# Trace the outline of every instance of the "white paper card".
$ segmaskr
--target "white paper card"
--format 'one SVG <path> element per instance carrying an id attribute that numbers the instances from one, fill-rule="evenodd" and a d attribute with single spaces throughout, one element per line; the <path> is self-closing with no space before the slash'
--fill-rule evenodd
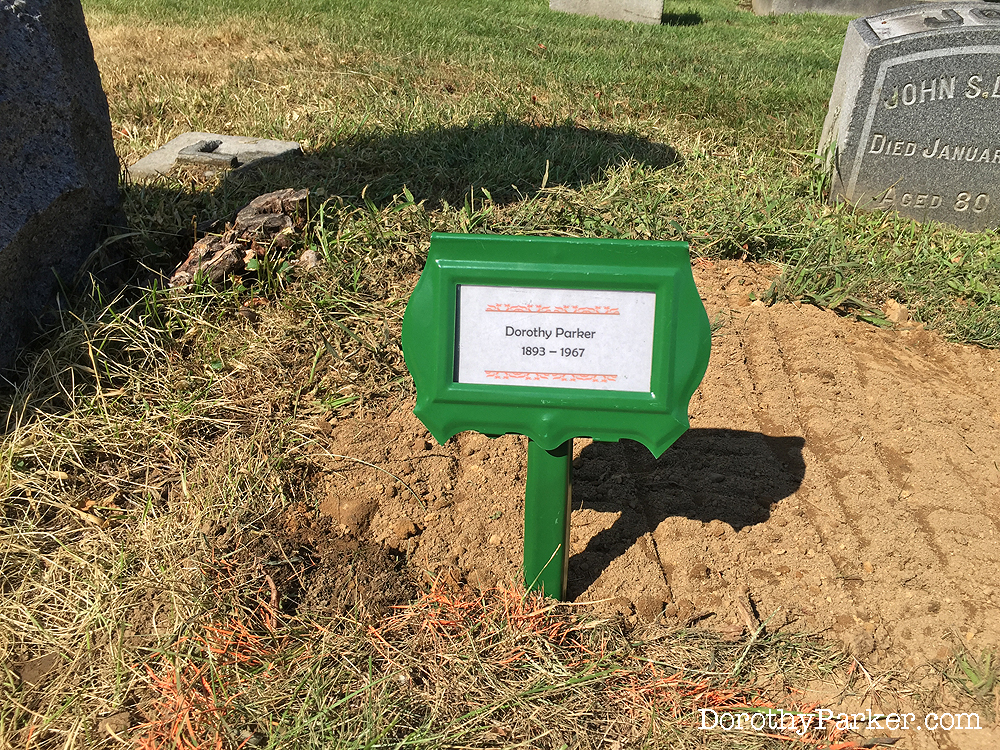
<path id="1" fill-rule="evenodd" d="M 656 294 L 649 292 L 605 291 L 466 285 L 458 286 L 456 381 L 462 383 L 643 392 L 650 392 Z"/>

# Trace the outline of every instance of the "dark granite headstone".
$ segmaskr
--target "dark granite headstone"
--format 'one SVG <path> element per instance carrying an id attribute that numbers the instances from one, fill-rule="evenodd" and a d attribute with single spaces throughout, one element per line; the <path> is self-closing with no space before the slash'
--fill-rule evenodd
<path id="1" fill-rule="evenodd" d="M 0 0 L 0 371 L 11 366 L 18 343 L 50 301 L 58 282 L 68 283 L 101 239 L 102 226 L 117 218 L 119 165 L 114 149 L 107 100 L 103 91 L 80 0 Z"/>
<path id="2" fill-rule="evenodd" d="M 1000 227 L 1000 3 L 925 4 L 852 21 L 849 25 L 819 149 L 832 172 L 831 200 L 846 200 L 865 210 L 893 210 L 917 220 L 937 220 L 975 231 Z"/>

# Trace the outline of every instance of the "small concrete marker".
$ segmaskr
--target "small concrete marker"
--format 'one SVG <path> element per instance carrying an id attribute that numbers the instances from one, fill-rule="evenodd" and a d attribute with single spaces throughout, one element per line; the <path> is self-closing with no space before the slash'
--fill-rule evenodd
<path id="1" fill-rule="evenodd" d="M 301 146 L 296 142 L 272 140 L 242 136 L 234 136 L 195 132 L 189 132 L 177 136 L 162 147 L 141 159 L 128 169 L 129 175 L 135 180 L 150 179 L 166 175 L 176 166 L 188 164 L 219 168 L 242 167 L 268 160 L 301 155 Z"/>
<path id="2" fill-rule="evenodd" d="M 831 173 L 831 201 L 847 201 L 864 210 L 892 210 L 919 221 L 936 220 L 976 232 L 1000 227 L 1000 3 L 960 2 L 915 6 L 853 21 L 849 25 L 818 151 Z"/>
<path id="3" fill-rule="evenodd" d="M 661 24 L 663 0 L 550 0 L 550 10 L 569 13 L 577 15 L 594 16 L 611 20 L 619 20 L 657 25 Z"/>

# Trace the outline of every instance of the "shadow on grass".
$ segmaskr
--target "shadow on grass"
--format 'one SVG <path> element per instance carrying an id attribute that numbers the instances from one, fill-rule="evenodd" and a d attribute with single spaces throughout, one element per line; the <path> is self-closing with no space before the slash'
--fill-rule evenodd
<path id="1" fill-rule="evenodd" d="M 675 148 L 630 134 L 588 129 L 571 124 L 538 126 L 506 119 L 497 119 L 481 124 L 431 128 L 410 133 L 377 133 L 352 135 L 335 144 L 310 151 L 297 165 L 298 186 L 324 187 L 329 195 L 342 195 L 347 202 L 359 201 L 363 189 L 366 198 L 381 207 L 407 187 L 418 202 L 425 199 L 431 209 L 444 203 L 461 204 L 472 190 L 487 189 L 497 204 L 520 200 L 545 185 L 578 188 L 604 178 L 609 171 L 633 160 L 653 168 L 665 168 L 681 161 Z M 275 184 L 269 168 L 261 171 L 270 188 L 285 187 L 288 177 L 282 176 L 281 184 Z"/>
<path id="2" fill-rule="evenodd" d="M 769 520 L 771 506 L 794 493 L 802 483 L 806 467 L 802 455 L 804 438 L 791 436 L 776 437 L 742 430 L 692 428 L 659 458 L 655 460 L 645 447 L 629 440 L 618 443 L 594 443 L 583 449 L 574 469 L 573 510 L 589 509 L 602 513 L 620 513 L 611 526 L 592 537 L 584 550 L 570 557 L 568 595 L 571 600 L 583 594 L 615 559 L 625 553 L 644 534 L 654 532 L 667 517 L 677 516 L 705 522 L 720 520 L 737 530 Z"/>
<path id="3" fill-rule="evenodd" d="M 671 146 L 631 134 L 584 128 L 573 124 L 535 125 L 500 117 L 483 123 L 449 127 L 435 127 L 408 133 L 356 133 L 334 143 L 307 150 L 303 157 L 265 162 L 229 172 L 212 191 L 205 189 L 204 172 L 189 168 L 183 175 L 127 186 L 125 191 L 133 226 L 160 247 L 159 259 L 153 262 L 162 269 L 182 259 L 194 242 L 194 226 L 233 218 L 236 212 L 256 196 L 286 187 L 309 188 L 324 196 L 339 196 L 348 207 L 372 204 L 381 210 L 407 188 L 418 203 L 425 200 L 428 210 L 447 204 L 462 206 L 473 192 L 478 202 L 486 189 L 498 206 L 518 201 L 545 186 L 578 188 L 605 179 L 609 172 L 631 161 L 657 170 L 681 163 L 680 154 Z M 137 227 L 141 217 L 149 223 Z"/>
<path id="4" fill-rule="evenodd" d="M 703 20 L 699 13 L 695 12 L 688 12 L 684 13 L 664 13 L 661 17 L 661 25 L 674 26 L 691 26 L 700 25 Z"/>
<path id="5" fill-rule="evenodd" d="M 220 227 L 256 196 L 286 187 L 311 188 L 319 198 L 339 196 L 347 208 L 374 205 L 378 210 L 387 207 L 407 187 L 417 203 L 424 201 L 431 211 L 445 204 L 463 206 L 471 194 L 480 202 L 488 190 L 495 204 L 502 205 L 523 199 L 545 186 L 578 188 L 605 179 L 610 171 L 633 161 L 654 169 L 666 168 L 681 161 L 675 148 L 631 134 L 583 128 L 573 124 L 537 125 L 497 116 L 481 123 L 397 133 L 359 132 L 307 151 L 301 158 L 269 161 L 227 173 L 221 180 L 206 177 L 204 168 L 186 168 L 156 181 L 126 184 L 123 193 L 129 223 L 112 234 L 130 236 L 128 251 L 123 242 L 98 254 L 102 257 L 94 264 L 105 298 L 127 284 L 142 287 L 162 282 L 211 224 Z M 28 346 L 35 351 L 45 335 Z"/>

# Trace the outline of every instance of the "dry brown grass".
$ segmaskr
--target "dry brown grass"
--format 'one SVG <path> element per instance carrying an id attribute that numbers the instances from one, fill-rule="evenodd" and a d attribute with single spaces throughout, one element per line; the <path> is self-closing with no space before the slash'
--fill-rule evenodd
<path id="1" fill-rule="evenodd" d="M 308 118 L 328 118 L 335 111 L 337 97 L 355 97 L 362 82 L 353 81 L 350 74 L 337 75 L 335 71 L 357 67 L 360 62 L 351 56 L 334 59 L 330 50 L 300 39 L 294 44 L 281 44 L 281 30 L 269 29 L 264 23 L 233 22 L 220 28 L 195 28 L 150 24 L 140 26 L 94 23 L 92 40 L 111 108 L 115 113 L 114 137 L 120 159 L 127 166 L 183 131 L 206 129 L 240 133 L 259 133 L 263 122 L 270 137 L 284 137 L 284 130 L 300 131 Z M 330 79 L 319 93 L 313 81 Z M 297 134 L 310 147 L 309 135 Z"/>
<path id="2" fill-rule="evenodd" d="M 368 281 L 334 299 L 312 294 L 311 283 L 337 288 L 342 267 L 333 256 L 323 278 L 304 279 L 297 295 L 255 297 L 256 324 L 238 314 L 245 296 L 210 290 L 139 295 L 105 304 L 80 300 L 79 313 L 64 315 L 60 329 L 39 347 L 18 388 L 3 393 L 5 422 L 0 443 L 3 517 L 0 540 L 4 603 L 0 610 L 0 662 L 11 699 L 0 712 L 0 731 L 5 741 L 20 747 L 30 737 L 35 747 L 89 746 L 109 738 L 97 730 L 102 717 L 132 711 L 148 677 L 142 664 L 214 604 L 200 562 L 212 547 L 206 530 L 221 519 L 249 516 L 248 523 L 292 501 L 302 486 L 290 455 L 305 429 L 339 402 L 353 402 L 357 408 L 402 386 L 398 331 L 401 308 L 369 297 Z M 392 271 L 379 295 L 408 281 Z"/>
<path id="3" fill-rule="evenodd" d="M 357 746 L 373 742 L 400 747 L 418 743 L 444 747 L 514 747 L 529 737 L 533 748 L 604 748 L 610 740 L 622 746 L 721 747 L 777 747 L 833 741 L 844 750 L 859 746 L 824 731 L 803 736 L 746 732 L 724 738 L 708 736 L 697 727 L 699 709 L 766 711 L 771 703 L 719 678 L 726 672 L 688 674 L 653 661 L 612 621 L 590 620 L 511 585 L 478 593 L 435 588 L 386 619 L 359 622 L 349 617 L 326 624 L 277 618 L 272 606 L 194 628 L 173 643 L 171 650 L 148 665 L 147 722 L 136 728 L 139 747 L 222 748 L 252 737 L 271 746 L 324 737 L 341 745 L 348 734 Z M 830 653 L 788 640 L 772 640 L 752 656 L 754 669 L 786 670 L 792 654 L 815 676 L 827 670 Z M 710 641 L 696 635 L 675 632 L 671 639 L 690 656 L 704 656 Z M 722 649 L 714 642 L 718 669 L 732 669 L 732 658 L 743 651 L 741 644 Z M 286 694 L 297 680 L 297 693 Z"/>

